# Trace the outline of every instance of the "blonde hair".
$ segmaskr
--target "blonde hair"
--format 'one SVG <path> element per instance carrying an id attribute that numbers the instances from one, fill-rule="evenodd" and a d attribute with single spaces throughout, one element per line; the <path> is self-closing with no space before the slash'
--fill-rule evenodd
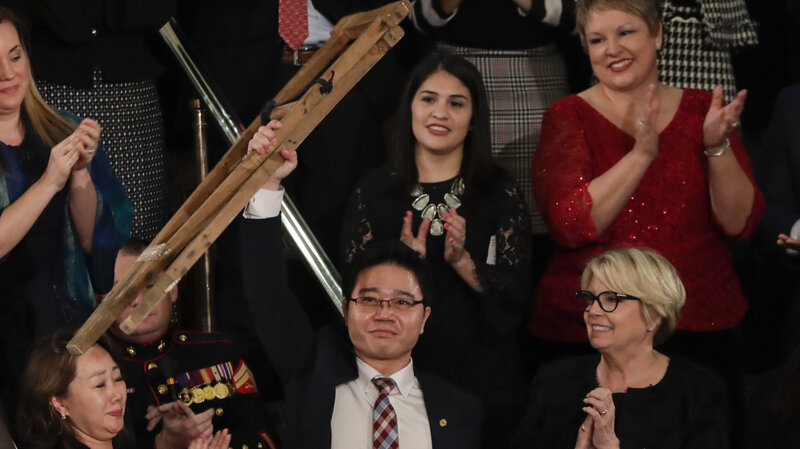
<path id="1" fill-rule="evenodd" d="M 585 27 L 588 20 L 589 13 L 593 10 L 618 10 L 636 16 L 644 21 L 652 35 L 657 35 L 662 17 L 662 8 L 660 0 L 577 0 L 576 9 L 576 22 L 575 33 L 579 35 L 582 44 L 585 50 L 586 48 Z"/>
<path id="2" fill-rule="evenodd" d="M 642 314 L 647 323 L 652 323 L 661 318 L 654 336 L 654 344 L 661 344 L 675 331 L 680 315 L 680 311 L 685 302 L 686 295 L 684 287 L 674 266 L 665 258 L 653 250 L 644 248 L 626 248 L 606 252 L 592 259 L 584 269 L 581 282 L 581 289 L 587 289 L 595 278 L 609 288 L 615 291 L 635 296 L 640 298 Z"/>

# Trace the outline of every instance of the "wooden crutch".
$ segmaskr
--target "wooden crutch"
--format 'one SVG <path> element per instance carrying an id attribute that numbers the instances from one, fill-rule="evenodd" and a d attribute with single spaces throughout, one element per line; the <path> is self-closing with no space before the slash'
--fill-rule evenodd
<path id="1" fill-rule="evenodd" d="M 296 148 L 343 97 L 405 34 L 399 24 L 410 13 L 411 5 L 407 0 L 402 0 L 377 9 L 344 17 L 333 29 L 330 39 L 272 100 L 278 105 L 270 114 L 256 118 L 200 186 L 195 190 L 153 241 L 127 274 L 115 286 L 67 345 L 72 354 L 82 354 L 108 329 L 147 284 L 156 283 L 120 327 L 126 333 L 133 332 L 161 298 L 173 287 L 244 207 L 249 200 L 282 162 L 280 148 Z M 253 154 L 245 156 L 248 143 L 259 127 L 270 119 L 280 119 L 284 125 L 276 133 L 276 150 L 270 155 Z M 282 104 L 304 91 L 303 95 L 293 103 Z M 337 60 L 328 66 L 331 60 L 341 53 Z M 324 69 L 323 76 L 318 75 Z"/>

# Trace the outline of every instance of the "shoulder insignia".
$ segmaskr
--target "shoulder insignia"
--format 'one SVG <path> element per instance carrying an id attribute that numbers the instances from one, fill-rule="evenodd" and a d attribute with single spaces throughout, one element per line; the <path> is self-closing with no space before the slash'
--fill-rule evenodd
<path id="1" fill-rule="evenodd" d="M 241 360 L 238 365 L 234 373 L 234 387 L 236 392 L 244 394 L 255 393 L 257 392 L 257 388 L 254 377 L 249 368 L 243 360 Z"/>

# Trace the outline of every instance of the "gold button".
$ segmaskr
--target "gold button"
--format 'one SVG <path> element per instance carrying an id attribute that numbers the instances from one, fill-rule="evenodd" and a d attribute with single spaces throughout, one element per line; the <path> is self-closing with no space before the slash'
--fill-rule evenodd
<path id="1" fill-rule="evenodd" d="M 447 420 L 445 419 L 441 419 L 439 422 L 440 427 L 446 427 L 447 425 Z"/>
<path id="2" fill-rule="evenodd" d="M 162 384 L 158 385 L 157 389 L 159 393 L 159 394 L 164 395 L 167 393 L 168 389 L 166 385 Z"/>
<path id="3" fill-rule="evenodd" d="M 136 355 L 136 351 L 135 350 L 132 346 L 128 346 L 127 349 L 127 353 L 128 351 L 129 355 L 134 356 Z"/>
<path id="4" fill-rule="evenodd" d="M 166 347 L 166 343 L 162 340 L 163 341 L 160 341 L 157 347 L 157 349 L 159 352 L 163 352 L 164 351 Z"/>
<path id="5" fill-rule="evenodd" d="M 217 416 L 221 416 L 225 413 L 224 412 L 223 408 L 220 407 L 215 409 L 215 415 Z"/>
<path id="6" fill-rule="evenodd" d="M 245 444 L 243 444 L 242 447 L 242 449 L 249 449 L 249 447 Z"/>
<path id="7" fill-rule="evenodd" d="M 148 370 L 158 369 L 158 365 L 156 363 L 152 362 L 147 365 Z"/>
<path id="8" fill-rule="evenodd" d="M 258 443 L 257 446 L 259 449 L 263 449 L 263 445 L 262 443 Z"/>
<path id="9" fill-rule="evenodd" d="M 182 334 L 178 336 L 179 341 L 184 342 L 187 340 L 187 336 L 184 334 Z"/>

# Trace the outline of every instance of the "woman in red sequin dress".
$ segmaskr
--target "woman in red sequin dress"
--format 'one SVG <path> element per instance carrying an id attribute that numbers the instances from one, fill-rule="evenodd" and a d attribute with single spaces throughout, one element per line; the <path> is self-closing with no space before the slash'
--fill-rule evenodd
<path id="1" fill-rule="evenodd" d="M 586 341 L 581 305 L 574 300 L 583 265 L 591 258 L 613 247 L 646 246 L 659 251 L 676 267 L 687 288 L 687 299 L 677 328 L 691 334 L 735 328 L 748 308 L 725 241 L 726 237 L 745 238 L 756 228 L 764 209 L 764 199 L 755 184 L 748 158 L 735 129 L 747 93 L 742 90 L 730 104 L 724 106 L 720 86 L 713 93 L 689 89 L 679 89 L 659 83 L 655 57 L 663 41 L 658 3 L 650 0 L 579 0 L 576 23 L 599 84 L 578 94 L 567 97 L 554 104 L 544 117 L 539 147 L 532 164 L 535 195 L 557 247 L 539 287 L 529 331 L 538 340 L 561 342 Z"/>

